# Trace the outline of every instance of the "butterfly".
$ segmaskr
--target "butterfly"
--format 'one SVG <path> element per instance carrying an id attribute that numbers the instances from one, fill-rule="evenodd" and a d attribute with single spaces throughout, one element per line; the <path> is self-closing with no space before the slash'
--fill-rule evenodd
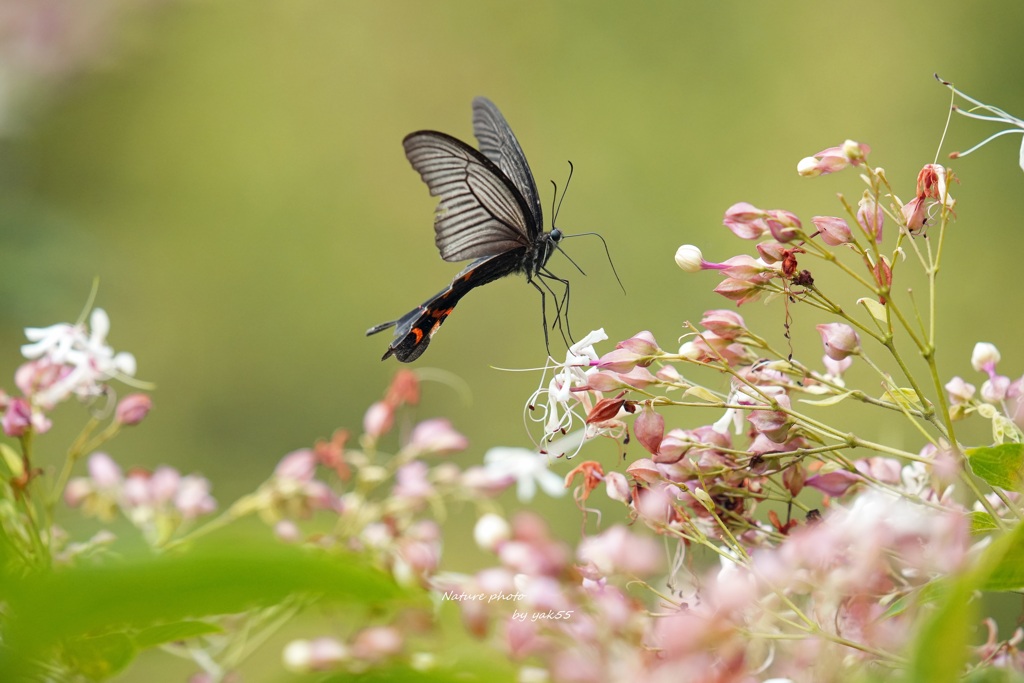
<path id="1" fill-rule="evenodd" d="M 455 262 L 473 259 L 444 289 L 400 318 L 374 326 L 367 331 L 367 337 L 395 326 L 394 337 L 381 360 L 394 355 L 400 362 L 412 362 L 422 355 L 432 338 L 460 300 L 473 289 L 513 273 L 521 273 L 541 293 L 543 309 L 545 289 L 555 295 L 550 286 L 540 278 L 558 281 L 566 287 L 565 302 L 568 295 L 568 282 L 553 275 L 545 266 L 564 235 L 556 228 L 544 233 L 541 205 L 534 178 L 521 147 L 507 122 L 494 103 L 482 96 L 473 100 L 473 127 L 479 150 L 447 134 L 428 130 L 411 133 L 402 140 L 406 156 L 433 196 L 441 198 L 435 212 L 435 242 L 443 260 Z M 545 342 L 547 338 L 546 310 L 544 316 Z"/>

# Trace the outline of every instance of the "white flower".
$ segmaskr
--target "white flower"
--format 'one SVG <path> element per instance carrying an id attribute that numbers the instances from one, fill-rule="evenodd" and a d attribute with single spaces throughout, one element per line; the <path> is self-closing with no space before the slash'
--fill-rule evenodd
<path id="1" fill-rule="evenodd" d="M 588 374 L 598 369 L 590 364 L 600 359 L 593 344 L 609 339 L 607 335 L 602 328 L 589 333 L 568 349 L 564 363 L 545 367 L 545 373 L 541 378 L 540 386 L 530 397 L 527 403 L 529 417 L 532 421 L 544 423 L 544 430 L 546 435 L 569 432 L 575 419 L 584 420 L 583 416 L 577 415 L 575 408 L 580 403 L 572 391 L 573 387 L 586 387 Z M 553 370 L 553 376 L 544 389 L 544 378 L 549 367 Z M 546 403 L 539 414 L 535 414 L 536 409 Z"/>
<path id="2" fill-rule="evenodd" d="M 43 328 L 26 328 L 25 335 L 31 343 L 21 346 L 22 355 L 31 360 L 45 358 L 54 364 L 68 366 L 72 370 L 53 383 L 40 390 L 33 398 L 34 402 L 50 408 L 73 394 L 83 397 L 97 395 L 101 390 L 101 384 L 109 379 L 133 377 L 136 371 L 136 361 L 132 354 L 125 352 L 115 353 L 105 340 L 110 328 L 110 319 L 103 309 L 95 308 L 91 314 L 88 328 L 83 324 L 62 323 Z"/>
<path id="3" fill-rule="evenodd" d="M 521 502 L 529 502 L 534 497 L 538 485 L 548 496 L 559 497 L 565 494 L 564 479 L 547 467 L 552 456 L 543 454 L 523 448 L 505 447 L 493 447 L 484 455 L 484 467 L 487 473 L 495 478 L 511 477 L 517 482 L 517 496 Z"/>

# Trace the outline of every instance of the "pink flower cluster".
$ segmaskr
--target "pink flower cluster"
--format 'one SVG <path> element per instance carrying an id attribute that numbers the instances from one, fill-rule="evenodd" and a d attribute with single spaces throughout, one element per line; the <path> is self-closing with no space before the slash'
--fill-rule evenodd
<path id="1" fill-rule="evenodd" d="M 86 514 L 109 522 L 119 511 L 144 533 L 150 542 L 159 545 L 167 541 L 184 524 L 215 511 L 218 506 L 210 494 L 210 482 L 199 475 L 182 475 L 173 468 L 164 465 L 153 471 L 134 469 L 126 474 L 107 453 L 97 452 L 88 458 L 88 476 L 70 479 L 64 493 L 65 502 L 72 507 L 81 507 Z"/>

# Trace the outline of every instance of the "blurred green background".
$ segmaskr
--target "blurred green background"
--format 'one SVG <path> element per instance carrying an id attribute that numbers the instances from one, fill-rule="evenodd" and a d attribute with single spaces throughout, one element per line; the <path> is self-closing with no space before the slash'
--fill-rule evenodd
<path id="1" fill-rule="evenodd" d="M 714 274 L 682 274 L 671 258 L 680 243 L 697 243 L 711 261 L 753 250 L 720 226 L 723 210 L 736 201 L 792 210 L 802 217 L 839 214 L 836 191 L 856 199 L 862 189 L 853 173 L 803 180 L 794 173 L 798 159 L 851 138 L 868 143 L 901 196 L 910 199 L 919 167 L 934 160 L 950 97 L 931 77 L 937 71 L 976 97 L 1024 116 L 1020 31 L 1024 3 L 848 2 L 455 3 L 220 0 L 152 3 L 1 2 L 5 134 L 0 162 L 0 330 L 3 378 L 17 367 L 23 328 L 76 319 L 97 276 L 99 300 L 112 319 L 111 345 L 137 355 L 140 378 L 156 383 L 155 409 L 145 424 L 114 441 L 110 452 L 123 466 L 168 463 L 209 476 L 223 505 L 264 479 L 281 456 L 343 426 L 358 431 L 365 408 L 380 396 L 398 363 L 379 361 L 390 336 L 364 337 L 369 326 L 399 316 L 444 286 L 460 266 L 441 261 L 432 242 L 433 199 L 403 156 L 401 139 L 414 129 L 435 128 L 472 142 L 470 102 L 476 94 L 493 98 L 513 126 L 536 176 L 547 213 L 552 178 L 562 185 L 571 159 L 577 169 L 558 221 L 566 233 L 597 230 L 606 238 L 629 295 L 619 292 L 600 245 L 592 237 L 564 244 L 587 278 L 557 254 L 548 267 L 572 281 L 572 326 L 577 335 L 603 326 L 613 341 L 650 328 L 664 348 L 675 348 L 683 321 L 729 303 L 713 294 Z M 969 352 L 977 339 L 1000 343 L 1007 375 L 1021 369 L 1016 275 L 1024 239 L 1017 217 L 1024 206 L 1016 138 L 1004 139 L 956 164 L 958 216 L 942 273 L 940 363 L 945 375 L 970 374 Z M 467 296 L 417 365 L 455 373 L 471 389 L 472 403 L 442 384 L 427 384 L 420 417 L 449 416 L 473 443 L 459 463 L 472 464 L 492 445 L 529 445 L 520 414 L 538 376 L 491 369 L 537 367 L 544 359 L 538 296 L 521 278 L 509 278 Z M 60 409 L 55 430 L 38 444 L 45 464 L 56 463 L 81 419 L 79 406 Z M 968 147 L 998 127 L 955 120 L 944 153 Z M 793 325 L 796 349 L 820 357 L 814 316 L 797 309 Z M 783 308 L 754 303 L 741 312 L 782 339 Z M 864 435 L 917 450 L 916 439 L 872 422 Z M 669 426 L 693 427 L 718 415 L 670 415 Z M 604 444 L 591 454 L 615 462 L 614 447 Z"/>
<path id="2" fill-rule="evenodd" d="M 110 449 L 123 465 L 168 463 L 209 475 L 224 502 L 262 480 L 280 456 L 342 426 L 358 429 L 366 406 L 380 395 L 398 363 L 379 361 L 390 333 L 366 339 L 367 327 L 402 314 L 445 285 L 460 266 L 441 261 L 432 242 L 432 199 L 401 151 L 404 134 L 431 127 L 472 142 L 470 101 L 482 93 L 499 104 L 527 152 L 547 211 L 553 179 L 562 185 L 571 159 L 577 169 L 558 223 L 567 233 L 596 230 L 606 237 L 629 295 L 620 293 L 596 239 L 565 243 L 587 278 L 556 254 L 549 267 L 573 282 L 572 325 L 578 335 L 603 325 L 613 341 L 649 328 L 665 348 L 674 348 L 683 321 L 729 303 L 713 294 L 714 274 L 683 275 L 671 258 L 679 243 L 696 242 L 713 261 L 750 249 L 721 227 L 722 211 L 735 201 L 792 210 L 802 217 L 839 212 L 835 191 L 856 198 L 862 189 L 852 173 L 802 180 L 794 171 L 798 159 L 850 137 L 870 144 L 898 191 L 911 197 L 918 167 L 934 159 L 950 97 L 931 77 L 935 70 L 977 97 L 1024 116 L 1019 35 L 1024 6 L 1010 2 L 976 7 L 966 3 L 718 3 L 429 3 L 263 2 L 223 0 L 136 6 L 118 2 L 87 50 L 59 33 L 85 30 L 90 10 L 49 2 L 51 16 L 43 28 L 23 23 L 5 34 L 8 72 L 26 71 L 20 99 L 10 98 L 2 168 L 2 293 L 3 377 L 15 369 L 23 327 L 75 319 L 96 276 L 100 279 L 98 302 L 112 317 L 111 345 L 137 354 L 140 378 L 156 382 L 155 409 L 144 427 L 121 436 Z M 1006 138 L 955 165 L 959 216 L 943 277 L 940 360 L 948 375 L 966 371 L 974 340 L 1002 341 L 1005 369 L 1020 368 L 1019 317 L 1007 304 L 1024 239 L 1016 218 L 1024 204 L 1015 138 Z M 427 385 L 422 416 L 449 415 L 474 444 L 462 461 L 477 461 L 486 447 L 529 443 L 519 416 L 538 376 L 491 369 L 535 367 L 544 359 L 538 295 L 516 276 L 467 296 L 416 366 L 455 372 L 472 390 L 472 404 L 440 384 Z M 967 147 L 998 128 L 956 119 L 945 152 Z M 781 338 L 782 308 L 754 303 L 741 312 Z M 817 358 L 816 318 L 797 310 L 793 336 Z M 62 428 L 79 425 L 78 406 L 65 406 L 44 446 L 60 449 Z M 711 415 L 678 416 L 678 426 L 693 426 Z"/>

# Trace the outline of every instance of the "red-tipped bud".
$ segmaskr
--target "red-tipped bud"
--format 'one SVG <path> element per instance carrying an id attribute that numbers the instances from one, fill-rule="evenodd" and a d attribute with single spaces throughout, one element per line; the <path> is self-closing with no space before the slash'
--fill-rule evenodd
<path id="1" fill-rule="evenodd" d="M 617 416 L 626 402 L 625 397 L 627 391 L 623 391 L 615 397 L 611 398 L 603 398 L 597 402 L 587 415 L 586 424 L 591 424 L 603 422 L 613 419 Z"/>

